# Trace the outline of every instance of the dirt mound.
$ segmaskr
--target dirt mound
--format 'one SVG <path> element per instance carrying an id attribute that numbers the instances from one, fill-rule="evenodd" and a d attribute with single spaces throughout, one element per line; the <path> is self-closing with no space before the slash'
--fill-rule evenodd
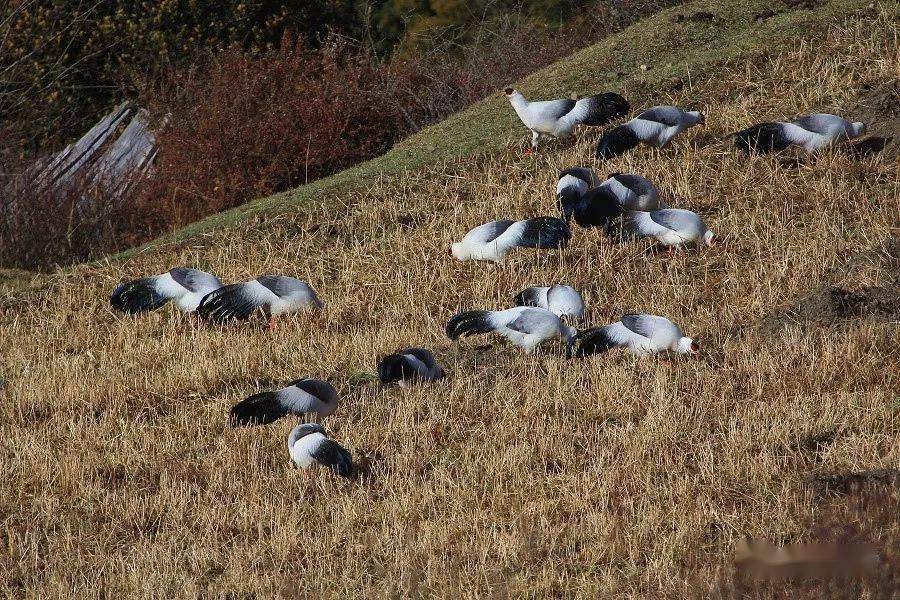
<path id="1" fill-rule="evenodd" d="M 861 121 L 867 124 L 867 137 L 851 145 L 852 149 L 861 154 L 871 154 L 883 151 L 889 155 L 896 156 L 900 151 L 900 80 L 895 80 L 876 87 L 864 86 L 862 95 L 856 106 L 847 112 L 853 119 Z"/>
<path id="2" fill-rule="evenodd" d="M 864 318 L 886 321 L 896 321 L 900 313 L 900 238 L 892 237 L 879 248 L 859 255 L 827 274 L 816 289 L 762 320 L 759 326 L 765 331 L 773 331 L 790 324 L 811 323 L 827 326 L 850 320 Z"/>

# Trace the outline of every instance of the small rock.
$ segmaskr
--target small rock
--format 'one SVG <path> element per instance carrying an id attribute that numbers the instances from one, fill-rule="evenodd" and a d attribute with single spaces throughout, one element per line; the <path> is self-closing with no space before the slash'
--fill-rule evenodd
<path id="1" fill-rule="evenodd" d="M 650 70 L 651 67 L 647 64 L 641 64 L 640 67 L 639 67 L 641 71 L 646 71 Z"/>

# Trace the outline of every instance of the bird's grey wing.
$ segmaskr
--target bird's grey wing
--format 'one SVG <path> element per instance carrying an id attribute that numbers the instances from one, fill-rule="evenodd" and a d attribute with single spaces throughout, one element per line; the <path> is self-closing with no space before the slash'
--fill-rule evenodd
<path id="1" fill-rule="evenodd" d="M 517 222 L 513 220 L 498 220 L 481 225 L 469 231 L 463 239 L 464 242 L 477 243 L 485 244 L 493 241 L 502 234 L 512 225 Z"/>
<path id="2" fill-rule="evenodd" d="M 681 209 L 663 209 L 665 210 L 654 211 L 649 213 L 651 219 L 658 224 L 671 230 L 682 233 L 701 235 L 706 229 L 705 224 L 701 218 L 695 213 Z"/>
<path id="3" fill-rule="evenodd" d="M 558 100 L 534 102 L 529 104 L 529 109 L 534 117 L 538 120 L 543 122 L 550 121 L 556 121 L 571 112 L 576 105 L 576 101 L 571 99 L 560 99 Z"/>
<path id="4" fill-rule="evenodd" d="M 171 269 L 169 273 L 173 280 L 192 292 L 197 292 L 205 290 L 210 291 L 222 287 L 222 283 L 215 275 L 195 269 L 178 267 Z"/>
<path id="5" fill-rule="evenodd" d="M 679 125 L 683 119 L 683 111 L 674 106 L 656 106 L 640 113 L 636 118 L 647 121 L 652 121 L 670 127 Z"/>
<path id="6" fill-rule="evenodd" d="M 327 404 L 331 403 L 337 400 L 338 396 L 336 389 L 329 383 L 324 380 L 304 378 L 292 382 L 284 389 L 288 390 L 295 389 L 302 391 L 305 394 L 311 396 L 320 401 Z"/>
<path id="7" fill-rule="evenodd" d="M 647 338 L 651 338 L 654 332 L 659 325 L 656 318 L 651 315 L 631 313 L 623 316 L 620 321 L 624 327 L 630 331 Z"/>
<path id="8" fill-rule="evenodd" d="M 336 474 L 343 477 L 347 477 L 351 475 L 353 471 L 352 457 L 349 451 L 347 450 L 337 442 L 325 437 L 309 454 L 319 463 L 330 468 Z"/>
<path id="9" fill-rule="evenodd" d="M 670 230 L 650 217 L 652 213 L 641 211 L 626 213 L 623 222 L 623 232 L 627 234 L 635 235 L 639 237 L 656 237 L 666 233 Z"/>
<path id="10" fill-rule="evenodd" d="M 799 116 L 790 122 L 799 126 L 808 131 L 822 135 L 827 135 L 836 130 L 845 130 L 847 122 L 842 118 L 835 115 L 822 113 Z"/>
<path id="11" fill-rule="evenodd" d="M 279 297 L 284 297 L 299 292 L 311 293 L 312 289 L 307 283 L 298 279 L 291 277 L 276 275 L 263 275 L 256 278 L 256 281 Z"/>
<path id="12" fill-rule="evenodd" d="M 532 333 L 536 331 L 550 320 L 554 321 L 558 318 L 546 309 L 529 307 L 521 310 L 517 316 L 506 323 L 506 327 L 515 331 L 526 334 Z"/>

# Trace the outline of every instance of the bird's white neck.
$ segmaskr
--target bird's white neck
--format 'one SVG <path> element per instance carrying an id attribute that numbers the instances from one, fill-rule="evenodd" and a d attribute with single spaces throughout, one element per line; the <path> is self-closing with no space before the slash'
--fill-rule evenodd
<path id="1" fill-rule="evenodd" d="M 866 127 L 865 123 L 859 122 L 854 122 L 850 124 L 850 137 L 858 137 L 866 133 Z"/>
<path id="2" fill-rule="evenodd" d="M 520 92 L 516 91 L 508 96 L 509 103 L 510 102 L 517 114 L 521 116 L 522 112 L 527 109 L 529 102 Z"/>

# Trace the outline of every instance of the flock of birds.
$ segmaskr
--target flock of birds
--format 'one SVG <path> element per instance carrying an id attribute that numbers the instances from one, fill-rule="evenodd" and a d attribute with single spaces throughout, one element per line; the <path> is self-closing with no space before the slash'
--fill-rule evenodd
<path id="1" fill-rule="evenodd" d="M 498 261 L 515 248 L 551 249 L 563 247 L 572 236 L 570 222 L 583 228 L 596 227 L 617 239 L 652 238 L 670 251 L 689 246 L 712 246 L 714 236 L 701 217 L 692 211 L 668 207 L 652 182 L 637 174 L 613 173 L 603 181 L 590 168 L 574 167 L 560 172 L 556 188 L 559 217 L 544 216 L 523 220 L 498 220 L 475 227 L 448 250 L 456 259 Z M 495 332 L 528 354 L 550 339 L 565 341 L 567 357 L 584 357 L 622 347 L 637 356 L 667 352 L 698 354 L 700 345 L 666 317 L 648 314 L 625 314 L 615 323 L 579 330 L 570 324 L 580 324 L 585 317 L 585 304 L 579 291 L 562 283 L 525 289 L 514 297 L 514 307 L 500 311 L 468 310 L 450 317 L 445 330 L 450 339 Z M 154 310 L 173 301 L 181 311 L 197 315 L 201 320 L 217 324 L 264 315 L 272 329 L 277 316 L 302 310 L 323 308 L 323 302 L 308 283 L 285 275 L 262 275 L 248 281 L 226 285 L 215 275 L 195 269 L 179 267 L 158 275 L 119 284 L 109 298 L 113 308 L 131 314 Z M 322 464 L 341 476 L 350 476 L 354 469 L 351 453 L 328 435 L 319 421 L 335 412 L 339 402 L 337 390 L 325 380 L 301 378 L 280 389 L 256 394 L 235 405 L 229 414 L 232 426 L 264 425 L 289 415 L 299 415 L 315 422 L 296 425 L 287 437 L 290 458 L 301 468 Z M 531 102 L 512 87 L 504 92 L 523 124 L 532 132 L 532 146 L 526 153 L 536 152 L 541 137 L 566 138 L 578 125 L 601 126 L 627 115 L 631 106 L 622 96 L 609 92 L 584 98 Z M 733 134 L 735 146 L 746 154 L 764 154 L 797 145 L 811 153 L 865 133 L 864 123 L 851 123 L 835 115 L 819 113 L 799 117 L 789 122 L 763 122 Z M 596 147 L 596 158 L 603 160 L 622 154 L 643 143 L 661 149 L 687 128 L 706 123 L 704 114 L 671 106 L 655 106 L 604 133 Z M 396 383 L 402 387 L 441 379 L 446 372 L 429 349 L 410 347 L 380 358 L 377 377 L 385 385 Z"/>

